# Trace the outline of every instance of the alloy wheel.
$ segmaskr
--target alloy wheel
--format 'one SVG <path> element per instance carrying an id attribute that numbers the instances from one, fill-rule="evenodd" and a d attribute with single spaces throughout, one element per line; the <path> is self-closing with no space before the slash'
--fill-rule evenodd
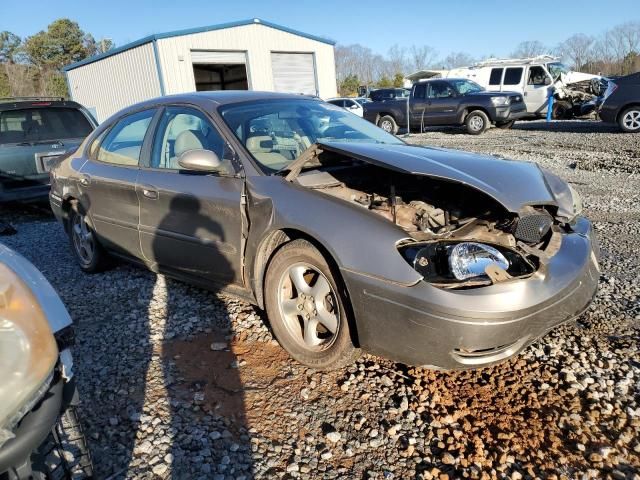
<path id="1" fill-rule="evenodd" d="M 484 121 L 481 117 L 477 115 L 470 119 L 469 123 L 469 127 L 474 131 L 479 131 L 483 129 L 484 127 Z"/>
<path id="2" fill-rule="evenodd" d="M 321 351 L 329 349 L 337 336 L 340 322 L 340 314 L 336 294 L 333 288 L 325 276 L 315 267 L 306 263 L 296 263 L 288 268 L 281 277 L 278 290 L 278 304 L 285 326 L 296 342 L 306 349 L 314 351 Z"/>
<path id="3" fill-rule="evenodd" d="M 392 131 L 392 125 L 390 121 L 386 120 L 385 120 L 381 122 L 380 127 L 386 132 L 391 133 Z"/>
<path id="4" fill-rule="evenodd" d="M 624 126 L 630 130 L 640 130 L 640 110 L 630 110 L 623 116 L 623 122 Z"/>
<path id="5" fill-rule="evenodd" d="M 79 258 L 83 264 L 88 265 L 92 263 L 95 253 L 95 242 L 91 231 L 86 222 L 86 217 L 83 215 L 78 213 L 73 216 L 71 229 L 71 233 L 75 250 Z"/>

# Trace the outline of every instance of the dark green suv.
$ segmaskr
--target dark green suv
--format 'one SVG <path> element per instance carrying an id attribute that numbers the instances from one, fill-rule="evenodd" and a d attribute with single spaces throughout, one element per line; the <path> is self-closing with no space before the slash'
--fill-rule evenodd
<path id="1" fill-rule="evenodd" d="M 91 114 L 80 104 L 60 98 L 21 97 L 0 99 L 0 202 L 46 199 L 49 191 L 49 170 L 52 162 L 61 156 L 74 151 L 81 142 L 98 125 Z"/>

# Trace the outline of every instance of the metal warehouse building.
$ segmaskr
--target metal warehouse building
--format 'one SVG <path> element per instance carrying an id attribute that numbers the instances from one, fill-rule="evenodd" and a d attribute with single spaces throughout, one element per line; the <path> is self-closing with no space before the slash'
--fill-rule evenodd
<path id="1" fill-rule="evenodd" d="M 334 57 L 334 42 L 257 19 L 151 35 L 64 68 L 71 98 L 92 110 L 100 122 L 121 109 L 134 103 L 162 95 L 208 90 L 245 89 L 311 94 L 325 98 L 337 96 Z"/>

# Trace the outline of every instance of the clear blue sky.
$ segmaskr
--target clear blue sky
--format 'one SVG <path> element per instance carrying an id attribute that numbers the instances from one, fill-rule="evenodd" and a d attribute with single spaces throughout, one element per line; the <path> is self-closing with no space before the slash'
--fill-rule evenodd
<path id="1" fill-rule="evenodd" d="M 517 0 L 451 1 L 444 0 L 411 2 L 367 0 L 276 1 L 262 0 L 152 0 L 110 0 L 103 2 L 71 0 L 0 0 L 0 31 L 9 30 L 21 36 L 27 36 L 45 28 L 54 19 L 68 17 L 79 22 L 81 28 L 99 38 L 111 38 L 118 46 L 149 34 L 245 19 L 256 17 L 309 33 L 330 38 L 341 44 L 360 43 L 384 54 L 393 43 L 406 46 L 427 44 L 437 49 L 442 57 L 453 51 L 464 51 L 476 57 L 508 55 L 519 41 L 526 40 L 539 40 L 552 47 L 572 34 L 579 32 L 596 35 L 617 24 L 632 20 L 640 20 L 640 0 L 618 0 L 606 2 L 592 0 L 562 1 L 535 0 L 526 2 Z"/>

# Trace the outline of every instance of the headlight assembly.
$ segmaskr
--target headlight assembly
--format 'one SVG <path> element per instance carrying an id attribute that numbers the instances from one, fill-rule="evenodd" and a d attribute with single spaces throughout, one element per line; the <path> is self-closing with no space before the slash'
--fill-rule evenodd
<path id="1" fill-rule="evenodd" d="M 510 97 L 506 96 L 494 96 L 496 97 L 491 97 L 491 101 L 494 106 L 505 106 L 510 104 Z"/>
<path id="2" fill-rule="evenodd" d="M 462 242 L 443 241 L 437 242 L 411 244 L 400 248 L 402 255 L 426 281 L 438 285 L 451 287 L 462 286 L 466 284 L 485 285 L 492 283 L 485 271 L 488 265 L 495 264 L 513 277 L 519 277 L 535 272 L 534 266 L 520 254 L 512 249 L 504 247 L 475 242 Z"/>
<path id="3" fill-rule="evenodd" d="M 0 264 L 0 446 L 13 436 L 11 431 L 24 415 L 33 408 L 47 390 L 58 358 L 58 350 L 46 316 L 32 292 L 14 272 L 4 264 Z"/>

